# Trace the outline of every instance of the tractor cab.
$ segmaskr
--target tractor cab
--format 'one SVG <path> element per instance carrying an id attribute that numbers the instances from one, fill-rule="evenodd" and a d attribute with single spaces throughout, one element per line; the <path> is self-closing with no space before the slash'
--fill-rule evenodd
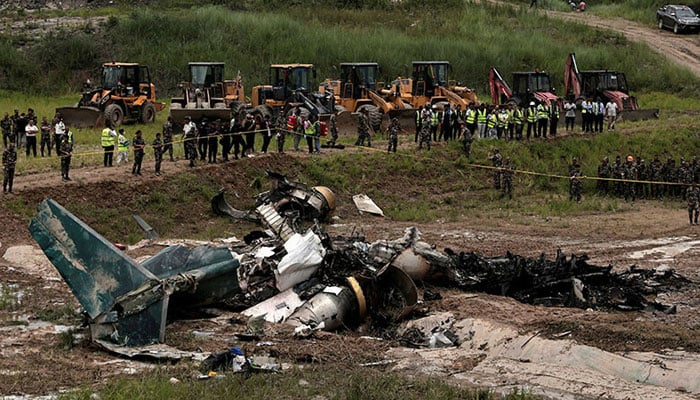
<path id="1" fill-rule="evenodd" d="M 224 93 L 223 85 L 225 64 L 222 62 L 215 62 L 211 63 L 207 62 L 190 62 L 188 66 L 190 73 L 190 79 L 189 86 L 192 88 L 206 88 L 210 90 L 210 96 L 218 98 L 224 97 Z"/>
<path id="2" fill-rule="evenodd" d="M 105 63 L 102 69 L 102 82 L 101 89 L 104 90 L 112 91 L 124 97 L 131 97 L 143 94 L 150 98 L 151 94 L 150 75 L 147 67 L 132 63 Z"/>
<path id="3" fill-rule="evenodd" d="M 298 91 L 305 95 L 309 93 L 311 85 L 311 79 L 315 77 L 315 70 L 312 64 L 272 64 L 270 70 L 270 77 L 271 87 L 269 93 L 265 93 L 265 97 L 279 102 L 283 102 L 294 96 L 294 94 Z"/>
<path id="4" fill-rule="evenodd" d="M 448 61 L 414 61 L 412 74 L 413 84 L 411 94 L 415 96 L 430 98 L 436 96 L 436 88 L 441 86 L 446 87 L 448 83 L 448 73 L 450 65 Z"/>
<path id="5" fill-rule="evenodd" d="M 341 87 L 339 95 L 343 98 L 361 99 L 367 97 L 366 90 L 376 90 L 377 86 L 377 73 L 379 68 L 377 63 L 340 63 L 341 70 L 340 83 Z"/>
<path id="6" fill-rule="evenodd" d="M 592 71 L 582 71 L 580 74 L 582 82 L 582 91 L 585 93 L 594 93 L 598 94 L 607 91 L 617 91 L 629 94 L 629 91 L 625 75 L 616 71 L 598 70 L 599 71 L 594 70 Z"/>
<path id="7" fill-rule="evenodd" d="M 556 98 L 555 91 L 551 84 L 551 79 L 549 74 L 545 72 L 537 70 L 533 72 L 515 72 L 512 74 L 513 78 L 512 89 L 513 97 L 517 98 L 516 102 L 520 104 L 527 104 L 532 101 L 535 100 L 548 104 Z"/>

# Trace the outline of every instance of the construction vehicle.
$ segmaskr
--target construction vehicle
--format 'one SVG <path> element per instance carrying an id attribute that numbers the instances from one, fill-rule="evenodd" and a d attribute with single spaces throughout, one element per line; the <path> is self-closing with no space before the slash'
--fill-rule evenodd
<path id="1" fill-rule="evenodd" d="M 521 104 L 526 107 L 530 102 L 538 102 L 547 105 L 558 98 L 552 85 L 550 75 L 546 72 L 538 70 L 530 72 L 512 72 L 512 79 L 513 87 L 509 86 L 495 67 L 490 68 L 489 86 L 493 104 L 498 104 L 513 103 L 517 105 Z"/>
<path id="2" fill-rule="evenodd" d="M 148 67 L 133 63 L 110 62 L 102 65 L 101 85 L 95 89 L 88 83 L 77 105 L 57 108 L 56 112 L 62 115 L 65 123 L 72 127 L 96 127 L 103 126 L 106 121 L 111 121 L 114 126 L 127 122 L 151 123 L 155 121 L 156 113 L 164 108 L 165 104 L 156 101 L 156 89 L 150 78 Z"/>
<path id="3" fill-rule="evenodd" d="M 221 62 L 189 62 L 188 67 L 190 77 L 188 82 L 182 82 L 179 86 L 182 92 L 180 97 L 171 98 L 170 113 L 175 131 L 180 131 L 186 116 L 191 117 L 192 121 L 198 123 L 204 118 L 211 120 L 221 119 L 228 122 L 232 113 L 236 113 L 245 107 L 245 97 L 240 72 L 235 80 L 224 80 L 225 63 Z"/>
<path id="4" fill-rule="evenodd" d="M 659 109 L 639 109 L 635 96 L 630 96 L 625 74 L 614 70 L 593 70 L 579 71 L 574 53 L 569 53 L 565 68 L 565 92 L 567 96 L 571 96 L 576 100 L 588 98 L 595 99 L 599 98 L 604 102 L 612 101 L 616 103 L 621 117 L 627 120 L 644 120 L 658 117 Z"/>
<path id="5" fill-rule="evenodd" d="M 249 112 L 253 114 L 269 115 L 273 121 L 282 116 L 287 116 L 298 107 L 302 116 L 315 115 L 322 119 L 330 117 L 334 110 L 334 97 L 328 93 L 310 92 L 311 84 L 311 79 L 316 77 L 314 66 L 310 64 L 272 64 L 270 68 L 269 84 L 253 87 Z"/>
<path id="6" fill-rule="evenodd" d="M 450 63 L 446 61 L 412 61 L 412 77 L 409 87 L 405 86 L 410 81 L 400 78 L 392 83 L 392 88 L 398 84 L 400 89 L 397 91 L 415 108 L 423 107 L 427 103 L 434 105 L 449 103 L 453 106 L 459 106 L 464 110 L 470 103 L 479 104 L 478 99 L 474 90 L 460 85 L 454 80 L 449 80 L 448 76 L 450 68 Z"/>
<path id="7" fill-rule="evenodd" d="M 392 118 L 407 110 L 412 116 L 412 106 L 408 103 L 403 101 L 399 93 L 389 88 L 385 88 L 382 82 L 376 81 L 379 67 L 377 63 L 367 62 L 363 63 L 340 63 L 340 79 L 326 79 L 319 87 L 319 93 L 329 93 L 335 97 L 335 110 L 338 114 L 338 118 L 342 120 L 348 113 L 357 113 L 367 108 L 371 126 L 375 131 L 379 130 L 383 119 Z"/>

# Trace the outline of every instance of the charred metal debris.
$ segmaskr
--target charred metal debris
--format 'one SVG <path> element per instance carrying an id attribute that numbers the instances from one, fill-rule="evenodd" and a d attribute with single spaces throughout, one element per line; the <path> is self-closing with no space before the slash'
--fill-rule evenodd
<path id="1" fill-rule="evenodd" d="M 408 345 L 456 345 L 446 322 L 439 323 L 446 329 L 428 332 L 412 329 L 397 332 L 398 322 L 412 316 L 421 300 L 415 281 L 437 285 L 512 297 L 524 303 L 598 309 L 675 311 L 675 307 L 661 304 L 653 300 L 657 293 L 681 288 L 689 282 L 668 268 L 649 270 L 632 267 L 623 273 L 614 273 L 611 266 L 589 265 L 586 256 L 567 256 L 559 251 L 554 260 L 523 257 L 509 253 L 501 257 L 485 257 L 473 252 L 440 251 L 422 240 L 417 228 L 407 228 L 402 238 L 369 242 L 361 235 L 346 237 L 328 237 L 321 225 L 335 209 L 335 195 L 326 187 L 308 187 L 275 173 L 268 173 L 274 184 L 271 190 L 258 195 L 255 207 L 248 211 L 237 210 L 225 201 L 223 191 L 212 199 L 212 208 L 216 213 L 260 223 L 263 229 L 247 236 L 246 243 L 218 244 L 213 243 L 198 246 L 170 245 L 142 263 L 136 262 L 53 200 L 44 200 L 30 224 L 30 232 L 76 296 L 86 313 L 92 339 L 122 346 L 138 346 L 165 341 L 165 324 L 184 312 L 215 304 L 226 305 L 255 320 L 295 325 L 295 334 L 303 337 L 318 329 L 328 330 L 351 329 L 369 323 L 372 332 L 385 331 L 385 336 L 398 337 Z M 423 289 L 423 298 L 427 300 L 440 297 L 434 290 Z"/>

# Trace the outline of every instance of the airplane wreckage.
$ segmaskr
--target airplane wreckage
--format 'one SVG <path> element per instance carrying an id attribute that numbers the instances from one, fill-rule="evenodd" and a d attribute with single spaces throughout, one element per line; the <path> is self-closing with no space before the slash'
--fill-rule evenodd
<path id="1" fill-rule="evenodd" d="M 689 282 L 669 269 L 644 270 L 633 267 L 622 273 L 611 273 L 612 267 L 590 265 L 586 256 L 566 256 L 559 252 L 554 260 L 511 255 L 489 258 L 470 252 L 439 251 L 421 239 L 418 229 L 408 228 L 402 238 L 367 243 L 363 236 L 329 237 L 319 224 L 329 218 L 335 207 L 334 193 L 326 187 L 308 187 L 275 173 L 268 173 L 274 188 L 257 196 L 255 207 L 249 211 L 236 210 L 225 201 L 223 190 L 211 200 L 214 213 L 261 223 L 263 229 L 247 235 L 244 243 L 196 246 L 171 245 L 139 264 L 52 199 L 43 200 L 29 226 L 31 234 L 74 293 L 86 315 L 92 340 L 128 347 L 165 342 L 166 323 L 181 312 L 216 304 L 229 306 L 249 317 L 258 317 L 270 322 L 292 324 L 302 331 L 351 329 L 367 322 L 376 331 L 390 331 L 395 323 L 410 316 L 420 301 L 416 281 L 512 297 L 524 303 L 574 307 L 675 312 L 675 307 L 663 305 L 648 299 L 661 292 L 685 286 Z"/>

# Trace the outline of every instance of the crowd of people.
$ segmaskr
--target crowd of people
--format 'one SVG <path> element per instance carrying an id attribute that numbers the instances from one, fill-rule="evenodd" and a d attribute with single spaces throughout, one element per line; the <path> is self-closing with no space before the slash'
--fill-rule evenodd
<path id="1" fill-rule="evenodd" d="M 560 109 L 564 114 L 566 131 L 575 131 L 576 112 L 580 112 L 581 132 L 603 132 L 607 118 L 607 130 L 614 130 L 618 110 L 613 102 L 603 104 L 600 100 L 585 99 L 578 106 L 567 99 L 561 107 L 556 99 L 551 106 L 531 102 L 527 108 L 510 104 L 498 106 L 472 104 L 464 111 L 458 106 L 453 110 L 449 104 L 439 109 L 428 105 L 416 111 L 414 140 L 420 149 L 430 150 L 431 142 L 459 140 L 467 157 L 471 157 L 471 145 L 474 140 L 488 138 L 514 140 L 556 136 Z M 267 153 L 274 138 L 278 152 L 283 153 L 287 135 L 293 135 L 292 143 L 294 151 L 301 151 L 301 140 L 305 139 L 309 154 L 321 153 L 321 137 L 328 137 L 327 147 L 337 146 L 338 132 L 335 115 L 324 123 L 315 115 L 304 116 L 300 108 L 296 108 L 289 116 L 272 123 L 270 115 L 246 114 L 228 121 L 202 119 L 198 124 L 186 116 L 183 128 L 182 141 L 186 160 L 192 168 L 199 162 L 213 163 L 229 161 L 231 153 L 234 159 L 254 156 L 256 149 L 256 136 L 262 136 L 261 154 Z M 640 198 L 655 199 L 664 197 L 683 198 L 688 202 L 690 224 L 697 224 L 700 193 L 696 183 L 700 181 L 700 164 L 696 156 L 689 160 L 681 159 L 679 165 L 671 156 L 663 163 L 657 155 L 648 163 L 642 158 L 629 155 L 624 160 L 618 155 L 612 164 L 607 156 L 601 162 L 597 169 L 596 191 L 602 195 L 615 195 L 633 201 Z M 30 108 L 27 113 L 6 113 L 0 123 L 3 136 L 3 192 L 12 193 L 18 148 L 24 148 L 27 157 L 37 157 L 37 135 L 41 157 L 51 156 L 53 146 L 61 161 L 61 173 L 63 181 L 70 181 L 70 165 L 73 152 L 73 135 L 58 112 L 50 122 L 44 116 L 39 125 L 34 111 Z M 103 166 L 113 167 L 113 153 L 117 152 L 117 165 L 129 162 L 129 148 L 133 151 L 132 175 L 139 176 L 147 145 L 140 129 L 130 141 L 123 128 L 116 131 L 108 120 L 101 134 L 101 145 L 104 151 Z M 487 158 L 493 166 L 493 186 L 505 197 L 512 198 L 515 165 L 494 148 Z M 161 174 L 161 166 L 164 155 L 174 162 L 174 128 L 173 119 L 169 117 L 150 145 L 154 156 L 156 177 Z M 580 202 L 583 188 L 583 177 L 578 160 L 574 157 L 568 171 L 570 200 Z M 370 146 L 374 131 L 366 108 L 358 114 L 357 146 Z M 399 133 L 404 131 L 397 119 L 393 117 L 387 130 L 388 152 L 396 152 Z"/>
<path id="2" fill-rule="evenodd" d="M 422 148 L 424 144 L 429 150 L 431 141 L 464 140 L 464 132 L 469 131 L 470 137 L 466 140 L 479 139 L 493 139 L 509 141 L 536 138 L 556 137 L 558 130 L 561 114 L 564 114 L 566 132 L 574 132 L 577 112 L 580 116 L 581 126 L 580 131 L 586 133 L 602 133 L 607 126 L 607 130 L 614 130 L 618 115 L 617 104 L 612 101 L 604 102 L 598 98 L 594 99 L 589 98 L 581 100 L 578 104 L 571 100 L 553 99 L 550 103 L 535 101 L 518 105 L 511 103 L 499 105 L 489 105 L 482 103 L 478 106 L 472 103 L 463 111 L 459 105 L 453 110 L 449 103 L 441 107 L 425 103 L 423 108 L 416 110 L 415 117 L 415 134 L 414 141 Z"/>

